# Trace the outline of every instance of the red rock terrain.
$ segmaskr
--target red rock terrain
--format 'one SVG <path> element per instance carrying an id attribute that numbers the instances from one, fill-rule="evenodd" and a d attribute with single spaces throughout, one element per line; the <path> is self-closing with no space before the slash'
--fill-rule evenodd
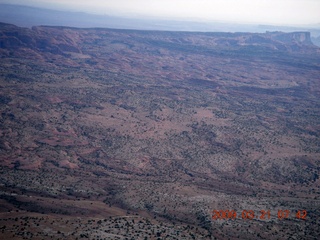
<path id="1" fill-rule="evenodd" d="M 1 174 L 0 215 L 0 238 L 65 239 L 87 238 L 92 239 L 237 239 L 315 239 L 319 234 L 319 181 L 320 88 L 319 84 L 320 62 L 319 48 L 311 43 L 310 34 L 305 32 L 288 33 L 270 32 L 263 34 L 241 33 L 208 33 L 145 31 L 101 29 L 80 29 L 64 27 L 35 27 L 28 29 L 0 23 L 0 167 Z M 214 210 L 236 210 L 236 220 L 221 214 L 221 219 L 212 219 Z M 242 210 L 255 211 L 254 219 L 243 219 Z M 277 214 L 287 209 L 291 213 L 281 219 Z M 261 218 L 261 211 L 270 212 L 270 217 Z"/>

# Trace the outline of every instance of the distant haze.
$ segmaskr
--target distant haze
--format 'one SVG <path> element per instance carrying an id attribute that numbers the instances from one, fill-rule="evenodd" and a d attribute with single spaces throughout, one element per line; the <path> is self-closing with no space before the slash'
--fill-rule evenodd
<path id="1" fill-rule="evenodd" d="M 104 0 L 75 0 L 41 0 L 37 1 L 27 0 L 0 0 L 0 3 L 18 4 L 39 7 L 43 7 L 62 10 L 68 10 L 119 16 L 134 17 L 147 17 L 180 20 L 217 21 L 245 23 L 288 25 L 316 24 L 320 22 L 320 0 L 224 0 Z"/>

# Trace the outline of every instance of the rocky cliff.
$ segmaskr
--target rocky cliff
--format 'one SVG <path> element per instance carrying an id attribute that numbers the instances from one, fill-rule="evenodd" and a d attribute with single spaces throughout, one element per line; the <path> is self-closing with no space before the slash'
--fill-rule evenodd
<path id="1" fill-rule="evenodd" d="M 278 32 L 267 32 L 267 36 L 269 36 L 272 40 L 279 41 L 283 43 L 292 44 L 313 45 L 311 39 L 310 32 L 294 32 L 290 33 Z"/>
<path id="2" fill-rule="evenodd" d="M 204 47 L 227 48 L 233 47 L 250 46 L 260 47 L 283 51 L 296 52 L 319 52 L 319 48 L 312 43 L 309 32 L 294 32 L 290 33 L 278 32 L 254 33 L 208 33 L 176 32 L 157 32 L 150 31 L 141 41 L 148 39 L 156 42 L 160 35 L 169 35 L 168 42 L 175 43 L 181 43 L 180 46 L 188 47 L 190 45 L 195 45 Z M 62 55 L 70 53 L 81 53 L 81 40 L 90 36 L 94 38 L 101 38 L 101 31 L 94 29 L 79 29 L 63 27 L 47 27 L 43 26 L 28 28 L 21 28 L 10 24 L 0 23 L 0 48 L 5 49 L 28 48 L 37 51 L 45 52 Z M 130 30 L 131 33 L 138 33 L 139 31 Z M 104 29 L 104 31 L 113 31 L 113 30 Z"/>

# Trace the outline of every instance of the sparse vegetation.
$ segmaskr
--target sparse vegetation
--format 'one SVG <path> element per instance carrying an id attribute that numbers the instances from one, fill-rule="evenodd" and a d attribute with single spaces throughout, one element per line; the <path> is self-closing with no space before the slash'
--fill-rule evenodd
<path id="1" fill-rule="evenodd" d="M 251 34 L 161 32 L 100 29 L 78 29 L 59 27 L 36 27 L 32 29 L 23 29 L 10 25 L 0 24 L 0 33 L 0 238 L 59 239 L 245 239 L 266 239 L 273 235 L 280 239 L 296 238 L 307 239 L 320 235 L 319 212 L 320 127 L 319 82 L 320 62 L 319 49 L 314 46 L 276 40 L 283 33 Z M 212 209 L 235 209 L 239 214 L 244 208 L 255 211 L 270 210 L 272 218 L 267 220 L 211 220 Z M 289 209 L 291 218 L 281 221 L 276 218 L 278 209 Z M 308 221 L 296 219 L 293 213 L 304 208 L 308 213 Z"/>

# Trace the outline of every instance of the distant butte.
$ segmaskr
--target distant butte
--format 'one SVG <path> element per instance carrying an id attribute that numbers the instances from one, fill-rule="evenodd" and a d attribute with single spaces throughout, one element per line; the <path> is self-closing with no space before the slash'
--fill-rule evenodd
<path id="1" fill-rule="evenodd" d="M 1 36 L 0 37 L 0 45 L 2 49 L 25 47 L 35 50 L 39 50 L 56 54 L 62 54 L 66 52 L 81 53 L 81 50 L 79 44 L 83 38 L 85 33 L 97 34 L 98 35 L 104 32 L 117 32 L 117 30 L 109 29 L 80 29 L 64 27 L 39 26 L 30 28 L 21 28 L 10 24 L 0 23 Z M 200 46 L 207 43 L 201 42 L 209 37 L 210 37 L 209 45 L 220 47 L 255 46 L 267 47 L 277 50 L 283 50 L 296 52 L 299 51 L 319 51 L 319 48 L 312 44 L 309 32 L 294 32 L 290 33 L 278 32 L 254 33 L 208 33 L 176 32 L 176 36 L 184 40 L 180 43 L 189 44 L 193 43 L 192 36 L 200 36 L 201 41 L 196 40 L 195 44 Z M 153 32 L 155 36 L 162 34 L 171 36 L 170 32 L 166 32 L 156 31 L 158 32 Z M 137 30 L 126 30 L 124 31 L 129 34 L 140 33 Z M 156 41 L 152 36 L 149 40 Z M 139 31 L 143 33 L 148 31 Z M 169 38 L 167 42 L 171 42 Z"/>

